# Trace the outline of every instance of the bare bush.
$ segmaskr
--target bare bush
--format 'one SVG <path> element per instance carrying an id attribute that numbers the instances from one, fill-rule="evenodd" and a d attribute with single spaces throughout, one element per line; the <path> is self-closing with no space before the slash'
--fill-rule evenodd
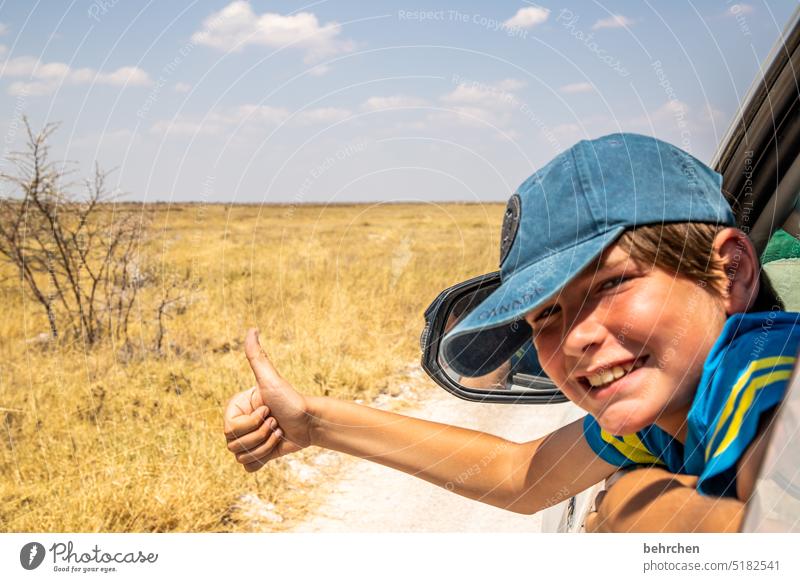
<path id="1" fill-rule="evenodd" d="M 183 314 L 191 302 L 193 295 L 197 292 L 198 285 L 191 275 L 191 269 L 187 268 L 182 272 L 174 271 L 161 274 L 161 293 L 155 308 L 156 313 L 155 318 L 156 329 L 153 344 L 153 351 L 160 356 L 165 355 L 164 342 L 167 331 L 167 319 L 171 319 L 176 314 Z"/>
<path id="2" fill-rule="evenodd" d="M 84 182 L 85 192 L 82 196 L 71 192 L 73 185 L 65 182 L 68 173 L 63 166 L 50 160 L 48 141 L 58 125 L 49 124 L 36 134 L 26 119 L 27 141 L 24 151 L 8 156 L 14 171 L 0 174 L 0 180 L 13 190 L 0 196 L 0 256 L 15 266 L 24 285 L 46 314 L 52 338 L 80 339 L 90 346 L 104 337 L 112 337 L 127 343 L 130 314 L 139 291 L 148 281 L 147 271 L 138 264 L 138 251 L 147 231 L 147 218 L 142 214 L 112 203 L 118 198 L 107 188 L 108 173 L 96 168 L 93 176 Z"/>

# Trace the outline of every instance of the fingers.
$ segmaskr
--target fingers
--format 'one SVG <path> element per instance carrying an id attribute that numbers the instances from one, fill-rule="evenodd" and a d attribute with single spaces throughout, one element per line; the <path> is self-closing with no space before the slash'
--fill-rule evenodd
<path id="1" fill-rule="evenodd" d="M 261 396 L 260 391 L 258 386 L 254 386 L 248 391 L 249 395 L 249 401 L 251 410 L 255 410 L 261 406 L 266 405 Z"/>
<path id="2" fill-rule="evenodd" d="M 262 461 L 266 462 L 268 459 L 268 455 L 273 452 L 274 449 L 279 442 L 283 434 L 281 429 L 275 429 L 266 441 L 255 449 L 245 452 L 236 455 L 236 461 L 244 465 L 253 464 Z"/>
<path id="3" fill-rule="evenodd" d="M 249 414 L 240 414 L 236 413 L 237 407 L 233 400 L 225 414 L 224 433 L 227 441 L 229 442 L 249 434 L 256 430 L 264 424 L 265 419 L 269 416 L 270 410 L 268 406 L 261 406 Z M 228 413 L 234 413 L 233 416 Z"/>
<path id="4" fill-rule="evenodd" d="M 277 429 L 266 443 L 250 456 L 240 456 L 240 460 L 243 464 L 243 468 L 248 472 L 254 472 L 260 469 L 271 460 L 280 456 L 277 447 L 281 442 L 283 434 L 281 429 Z"/>
<path id="5" fill-rule="evenodd" d="M 224 413 L 224 419 L 231 419 L 237 416 L 249 414 L 258 408 L 265 405 L 261 397 L 259 387 L 255 386 L 247 390 L 236 394 L 229 400 Z"/>
<path id="6" fill-rule="evenodd" d="M 247 331 L 245 342 L 245 354 L 259 384 L 263 387 L 280 378 L 278 373 L 269 359 L 266 353 L 261 346 L 259 340 L 258 330 L 252 328 Z"/>
<path id="7" fill-rule="evenodd" d="M 227 425 L 228 420 L 237 417 L 237 416 L 249 414 L 247 407 L 249 404 L 249 398 L 247 403 L 243 402 L 245 395 L 241 393 L 236 393 L 228 402 L 223 417 L 226 424 Z"/>
<path id="8" fill-rule="evenodd" d="M 253 463 L 243 465 L 243 468 L 248 472 L 253 472 L 257 471 L 267 464 L 270 458 L 265 458 L 260 460 Z"/>
<path id="9" fill-rule="evenodd" d="M 277 421 L 273 418 L 267 418 L 254 430 L 228 443 L 228 450 L 235 454 L 251 452 L 253 451 L 268 439 L 268 438 L 277 427 Z"/>

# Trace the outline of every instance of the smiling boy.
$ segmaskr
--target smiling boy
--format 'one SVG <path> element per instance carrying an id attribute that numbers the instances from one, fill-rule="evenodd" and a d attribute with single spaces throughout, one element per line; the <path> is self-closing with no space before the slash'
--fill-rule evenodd
<path id="1" fill-rule="evenodd" d="M 586 526 L 593 530 L 658 531 L 736 531 L 759 466 L 765 423 L 782 398 L 800 341 L 793 314 L 784 313 L 761 279 L 758 259 L 748 237 L 735 227 L 734 216 L 720 191 L 720 176 L 684 152 L 654 138 L 630 134 L 617 134 L 576 144 L 526 180 L 509 202 L 502 234 L 500 287 L 448 333 L 442 344 L 443 357 L 457 373 L 473 378 L 493 371 L 532 336 L 542 368 L 571 400 L 588 412 L 586 417 L 531 442 L 515 443 L 488 434 L 389 413 L 329 398 L 302 396 L 276 372 L 251 329 L 244 348 L 259 385 L 233 397 L 224 416 L 228 447 L 248 471 L 256 470 L 270 460 L 312 444 L 359 456 L 408 472 L 467 497 L 523 513 L 533 513 L 606 479 L 622 467 L 648 467 L 619 478 Z M 486 457 L 492 462 L 467 480 L 457 477 Z"/>

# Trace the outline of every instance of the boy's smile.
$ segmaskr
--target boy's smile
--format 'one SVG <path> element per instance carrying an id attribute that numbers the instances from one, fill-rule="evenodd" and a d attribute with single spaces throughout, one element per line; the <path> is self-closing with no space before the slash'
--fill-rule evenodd
<path id="1" fill-rule="evenodd" d="M 682 440 L 684 422 L 702 372 L 703 362 L 721 331 L 727 316 L 719 300 L 701 284 L 659 268 L 637 263 L 619 245 L 612 245 L 601 257 L 599 261 L 585 270 L 546 304 L 527 314 L 525 318 L 533 329 L 535 345 L 544 370 L 571 400 L 592 414 L 603 428 L 614 435 L 631 434 L 653 423 Z"/>
<path id="2" fill-rule="evenodd" d="M 616 362 L 609 363 L 598 366 L 591 370 L 587 370 L 586 376 L 575 375 L 587 388 L 602 389 L 614 381 L 635 371 L 641 367 L 646 361 L 646 357 Z"/>

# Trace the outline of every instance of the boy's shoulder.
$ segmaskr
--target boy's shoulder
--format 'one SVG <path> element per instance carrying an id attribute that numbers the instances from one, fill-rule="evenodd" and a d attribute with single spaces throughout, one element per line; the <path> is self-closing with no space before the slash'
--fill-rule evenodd
<path id="1" fill-rule="evenodd" d="M 795 364 L 800 340 L 800 313 L 774 311 L 733 315 L 729 318 L 719 338 L 709 354 L 688 420 L 692 436 L 689 440 L 688 463 L 696 471 L 701 467 L 702 492 L 727 494 L 735 481 L 735 471 L 738 461 L 757 433 L 762 415 L 779 404 L 783 397 Z"/>
<path id="2" fill-rule="evenodd" d="M 706 359 L 697 397 L 709 400 L 709 404 L 720 399 L 728 400 L 737 384 L 787 366 L 793 366 L 800 344 L 800 313 L 776 311 L 736 314 L 728 319 L 720 335 Z"/>
<path id="3" fill-rule="evenodd" d="M 787 351 L 792 351 L 793 344 L 800 336 L 800 330 L 796 327 L 800 320 L 800 313 L 781 311 L 738 313 L 733 315 L 728 318 L 718 339 L 708 356 L 708 361 L 734 353 L 741 356 L 743 352 L 748 352 L 752 359 L 758 358 L 761 354 L 771 355 L 775 352 L 783 353 Z"/>

